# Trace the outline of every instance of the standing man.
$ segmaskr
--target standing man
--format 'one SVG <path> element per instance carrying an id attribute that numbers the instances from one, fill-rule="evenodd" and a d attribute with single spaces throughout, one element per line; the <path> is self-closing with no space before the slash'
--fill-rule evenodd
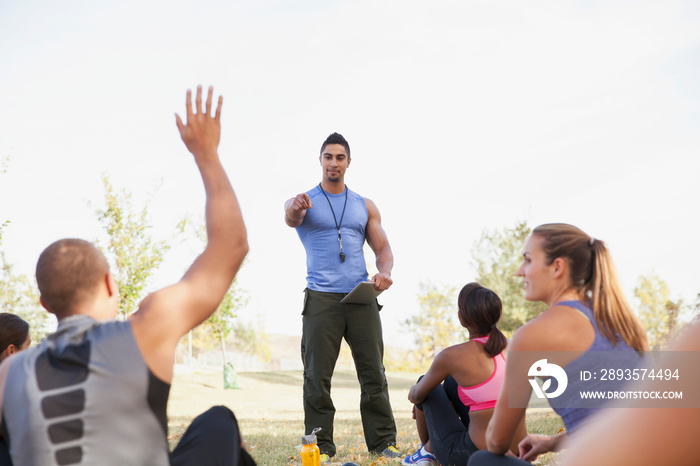
<path id="1" fill-rule="evenodd" d="M 166 406 L 173 373 L 175 349 L 180 338 L 215 312 L 228 289 L 248 251 L 246 230 L 236 196 L 219 159 L 221 96 L 214 115 L 212 111 L 213 88 L 209 88 L 205 110 L 202 109 L 202 89 L 199 85 L 196 97 L 196 112 L 192 109 L 191 92 L 187 91 L 187 113 L 186 124 L 176 115 L 176 121 L 182 140 L 193 155 L 206 192 L 206 210 L 207 246 L 178 283 L 149 294 L 127 321 L 116 321 L 119 300 L 117 286 L 103 254 L 89 242 L 78 239 L 62 239 L 48 246 L 39 257 L 36 272 L 41 304 L 58 318 L 58 330 L 37 346 L 10 356 L 0 366 L 0 408 L 2 412 L 2 427 L 15 465 L 174 465 L 213 464 L 234 466 L 255 464 L 243 448 L 234 414 L 224 406 L 214 407 L 194 420 L 171 455 L 168 451 Z"/>
<path id="2" fill-rule="evenodd" d="M 307 287 L 305 291 L 301 353 L 304 365 L 304 383 L 303 387 L 306 434 L 318 427 L 323 428 L 317 435 L 323 463 L 336 454 L 333 435 L 334 406 L 330 395 L 332 374 L 338 357 L 342 338 L 346 340 L 351 349 L 361 387 L 360 407 L 366 443 L 369 451 L 393 458 L 401 455 L 396 447 L 396 430 L 383 363 L 383 342 L 379 306 L 376 300 L 368 304 L 354 304 L 340 303 L 341 299 L 357 285 L 368 278 L 363 250 L 365 239 L 375 254 L 378 273 L 371 278 L 376 290 L 387 290 L 392 284 L 393 254 L 381 222 L 381 216 L 374 202 L 348 189 L 343 179 L 351 161 L 349 144 L 341 134 L 333 133 L 323 142 L 319 159 L 322 170 L 322 179 L 318 186 L 287 201 L 284 207 L 286 224 L 296 229 L 307 255 Z"/>

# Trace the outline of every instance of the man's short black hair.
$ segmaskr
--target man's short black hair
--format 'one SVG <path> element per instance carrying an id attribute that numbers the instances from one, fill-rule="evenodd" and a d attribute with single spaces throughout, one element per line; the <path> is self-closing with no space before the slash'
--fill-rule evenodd
<path id="1" fill-rule="evenodd" d="M 332 144 L 338 144 L 343 145 L 347 153 L 348 157 L 350 157 L 350 150 L 349 145 L 345 138 L 341 134 L 334 132 L 328 136 L 322 145 L 320 153 L 322 155 L 327 145 Z"/>

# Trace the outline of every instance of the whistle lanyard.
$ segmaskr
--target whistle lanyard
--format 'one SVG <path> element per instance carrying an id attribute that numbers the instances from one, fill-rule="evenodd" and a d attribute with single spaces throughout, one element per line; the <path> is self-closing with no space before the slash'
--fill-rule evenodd
<path id="1" fill-rule="evenodd" d="M 326 198 L 329 204 L 334 220 L 338 234 L 338 239 L 340 251 L 340 260 L 342 264 L 345 260 L 345 255 L 343 251 L 342 240 L 340 229 L 343 220 L 346 207 L 347 206 L 348 192 L 347 186 L 345 186 L 345 200 L 341 216 L 340 223 L 338 222 L 332 205 L 327 195 L 319 182 L 319 187 Z"/>

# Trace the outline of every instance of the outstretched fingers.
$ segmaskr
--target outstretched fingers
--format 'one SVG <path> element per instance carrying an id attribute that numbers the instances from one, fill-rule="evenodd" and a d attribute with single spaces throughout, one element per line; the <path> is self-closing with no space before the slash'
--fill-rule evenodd
<path id="1" fill-rule="evenodd" d="M 189 88 L 186 93 L 186 100 L 187 122 L 194 116 L 192 104 L 192 93 Z M 208 89 L 207 99 L 205 105 L 205 110 L 204 115 L 211 116 L 211 112 L 213 96 L 213 86 L 209 86 Z M 197 85 L 197 92 L 195 100 L 195 109 L 198 114 L 202 114 L 202 85 Z M 219 96 L 216 112 L 213 116 L 214 119 L 219 120 L 220 116 L 223 99 L 223 96 Z M 176 115 L 177 120 L 182 123 L 178 116 Z M 180 128 L 180 124 L 178 124 L 178 128 Z"/>
<path id="2" fill-rule="evenodd" d="M 186 102 L 187 112 L 187 121 L 183 123 L 183 119 L 176 113 L 176 124 L 182 139 L 189 151 L 193 153 L 196 158 L 204 154 L 216 154 L 220 137 L 220 116 L 223 98 L 219 95 L 216 114 L 212 116 L 213 96 L 213 86 L 208 87 L 205 107 L 205 111 L 202 111 L 202 85 L 198 85 L 193 105 L 192 98 L 192 91 L 187 89 L 187 98 Z"/>

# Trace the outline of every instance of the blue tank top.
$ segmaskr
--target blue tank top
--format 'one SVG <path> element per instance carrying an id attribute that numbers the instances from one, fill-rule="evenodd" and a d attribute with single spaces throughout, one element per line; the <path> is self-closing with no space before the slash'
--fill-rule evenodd
<path id="1" fill-rule="evenodd" d="M 347 204 L 343 215 L 346 193 L 335 194 L 323 193 L 319 185 L 307 191 L 313 207 L 307 210 L 302 223 L 296 230 L 306 251 L 307 261 L 307 287 L 315 291 L 341 293 L 348 293 L 359 283 L 368 279 L 363 249 L 368 219 L 368 211 L 363 197 L 347 188 Z M 340 225 L 345 261 L 341 263 L 336 220 Z"/>
<path id="2" fill-rule="evenodd" d="M 579 301 L 565 301 L 557 304 L 574 308 L 584 314 L 592 324 L 595 334 L 594 340 L 590 347 L 580 356 L 572 361 L 563 368 L 568 378 L 567 388 L 561 396 L 548 400 L 551 406 L 562 419 L 569 434 L 573 433 L 593 414 L 603 409 L 606 400 L 582 400 L 581 392 L 622 390 L 627 381 L 602 381 L 600 372 L 602 368 L 607 368 L 602 359 L 610 361 L 609 366 L 617 368 L 625 367 L 631 369 L 641 366 L 643 362 L 643 356 L 636 351 L 620 338 L 616 346 L 601 333 L 595 320 L 591 309 Z M 582 380 L 581 371 L 598 371 L 598 377 L 592 380 Z M 605 355 L 597 352 L 616 352 L 616 355 Z"/>

